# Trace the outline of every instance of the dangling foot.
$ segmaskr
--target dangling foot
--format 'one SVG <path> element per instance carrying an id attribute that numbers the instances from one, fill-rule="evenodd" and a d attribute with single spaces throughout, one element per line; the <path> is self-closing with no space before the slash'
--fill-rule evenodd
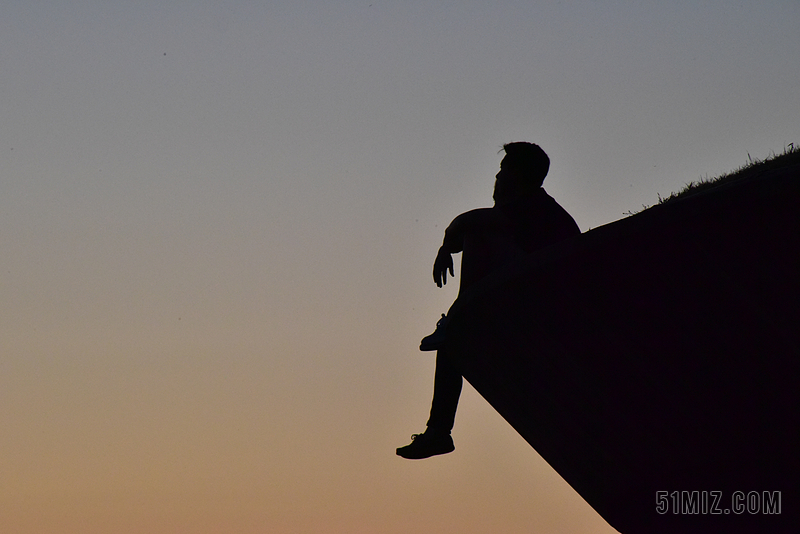
<path id="1" fill-rule="evenodd" d="M 407 459 L 422 459 L 437 455 L 449 453 L 456 450 L 451 436 L 448 432 L 434 431 L 428 429 L 425 433 L 412 435 L 412 441 L 409 445 L 396 449 L 397 455 Z"/>
<path id="2" fill-rule="evenodd" d="M 442 313 L 442 318 L 437 322 L 435 331 L 421 340 L 420 349 L 422 351 L 433 351 L 437 350 L 443 346 L 445 341 L 445 335 L 448 319 L 446 315 Z"/>

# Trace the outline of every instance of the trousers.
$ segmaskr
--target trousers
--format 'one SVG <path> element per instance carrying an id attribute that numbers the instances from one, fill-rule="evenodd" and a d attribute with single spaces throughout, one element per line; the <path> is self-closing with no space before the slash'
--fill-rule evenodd
<path id="1" fill-rule="evenodd" d="M 462 375 L 444 349 L 439 349 L 436 355 L 436 365 L 434 379 L 433 397 L 430 414 L 427 426 L 433 430 L 449 433 L 453 428 L 460 395 L 463 385 Z"/>

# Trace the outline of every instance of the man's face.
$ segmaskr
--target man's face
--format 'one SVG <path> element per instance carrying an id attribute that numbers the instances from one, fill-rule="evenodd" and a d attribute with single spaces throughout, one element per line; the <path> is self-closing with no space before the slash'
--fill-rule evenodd
<path id="1" fill-rule="evenodd" d="M 517 178 L 517 174 L 512 169 L 508 162 L 508 155 L 501 160 L 500 170 L 496 175 L 496 180 L 494 190 L 493 198 L 496 204 L 510 200 L 515 194 Z"/>

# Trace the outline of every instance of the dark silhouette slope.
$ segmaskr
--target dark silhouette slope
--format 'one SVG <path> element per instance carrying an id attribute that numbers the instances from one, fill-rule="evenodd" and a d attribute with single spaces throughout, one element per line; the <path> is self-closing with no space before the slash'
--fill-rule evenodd
<path id="1" fill-rule="evenodd" d="M 524 263 L 493 273 L 460 297 L 451 308 L 447 346 L 468 381 L 595 510 L 624 534 L 668 532 L 797 532 L 800 474 L 798 458 L 800 319 L 800 241 L 800 166 L 793 164 L 661 205 L 530 255 Z M 780 514 L 764 514 L 776 504 L 759 502 L 758 514 L 730 509 L 735 492 L 780 492 Z M 695 491 L 699 514 L 673 514 L 683 496 L 690 511 Z M 720 492 L 719 514 L 712 514 L 714 493 L 704 505 L 702 492 Z M 657 491 L 666 491 L 667 514 L 657 513 Z"/>

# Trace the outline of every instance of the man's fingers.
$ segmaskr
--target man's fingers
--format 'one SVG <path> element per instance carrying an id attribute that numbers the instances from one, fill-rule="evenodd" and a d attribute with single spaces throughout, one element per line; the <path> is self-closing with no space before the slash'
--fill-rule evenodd
<path id="1" fill-rule="evenodd" d="M 444 253 L 440 250 L 434 263 L 433 275 L 434 281 L 438 287 L 441 287 L 447 283 L 447 272 L 449 271 L 451 276 L 454 276 L 454 270 L 452 258 L 449 253 Z"/>
<path id="2" fill-rule="evenodd" d="M 443 269 L 436 269 L 434 272 L 434 281 L 440 289 L 443 285 L 447 283 L 447 269 L 445 268 Z M 452 270 L 451 273 L 452 276 Z"/>

